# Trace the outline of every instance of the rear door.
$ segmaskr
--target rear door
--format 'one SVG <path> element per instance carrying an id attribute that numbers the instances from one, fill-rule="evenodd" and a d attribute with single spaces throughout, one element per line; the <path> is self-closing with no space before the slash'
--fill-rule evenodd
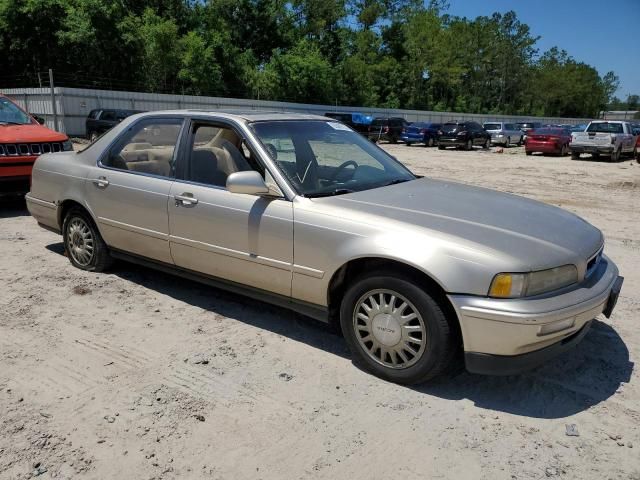
<path id="1" fill-rule="evenodd" d="M 91 171 L 85 188 L 88 206 L 93 213 L 105 241 L 110 247 L 167 263 L 174 263 L 170 254 L 167 203 L 174 178 L 177 147 L 184 118 L 146 117 L 130 125 L 120 136 Z"/>

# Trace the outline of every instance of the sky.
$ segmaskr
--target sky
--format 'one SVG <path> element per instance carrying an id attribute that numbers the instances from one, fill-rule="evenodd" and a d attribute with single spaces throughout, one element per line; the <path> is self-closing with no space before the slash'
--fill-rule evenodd
<path id="1" fill-rule="evenodd" d="M 569 55 L 596 68 L 601 76 L 610 71 L 614 71 L 621 81 L 616 96 L 624 100 L 630 94 L 640 94 L 640 0 L 449 0 L 450 7 L 447 13 L 458 16 L 472 18 L 479 16 L 489 16 L 494 12 L 504 13 L 510 10 L 515 11 L 519 20 L 529 26 L 533 36 L 541 37 L 537 43 L 540 53 L 554 46 L 567 51 Z"/>

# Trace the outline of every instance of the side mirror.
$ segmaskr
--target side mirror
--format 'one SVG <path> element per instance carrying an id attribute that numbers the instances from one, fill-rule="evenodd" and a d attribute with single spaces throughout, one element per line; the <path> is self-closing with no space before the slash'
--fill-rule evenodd
<path id="1" fill-rule="evenodd" d="M 242 171 L 230 174 L 227 179 L 226 184 L 227 189 L 232 193 L 255 195 L 270 195 L 270 190 L 259 173 L 255 171 Z"/>
<path id="2" fill-rule="evenodd" d="M 43 117 L 36 115 L 32 114 L 32 116 L 38 123 L 42 125 L 45 124 L 45 119 Z"/>

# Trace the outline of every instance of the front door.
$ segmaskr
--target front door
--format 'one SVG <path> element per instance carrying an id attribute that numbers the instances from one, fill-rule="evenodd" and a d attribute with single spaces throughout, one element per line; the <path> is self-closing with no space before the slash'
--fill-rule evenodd
<path id="1" fill-rule="evenodd" d="M 233 172 L 254 169 L 265 175 L 264 167 L 252 153 L 236 129 L 226 124 L 195 121 L 191 124 L 186 154 L 180 158 L 185 167 L 172 186 L 169 207 L 169 222 L 171 253 L 176 265 L 186 269 L 290 297 L 293 256 L 293 210 L 291 202 L 283 198 L 273 198 L 231 193 L 226 188 L 226 179 Z"/>
<path id="2" fill-rule="evenodd" d="M 86 186 L 86 195 L 88 206 L 96 219 L 103 238 L 109 247 L 168 263 L 174 263 L 170 255 L 167 205 L 174 177 L 174 171 L 176 147 L 183 122 L 181 118 L 165 118 L 147 118 L 134 123 L 125 131 L 90 174 Z"/>

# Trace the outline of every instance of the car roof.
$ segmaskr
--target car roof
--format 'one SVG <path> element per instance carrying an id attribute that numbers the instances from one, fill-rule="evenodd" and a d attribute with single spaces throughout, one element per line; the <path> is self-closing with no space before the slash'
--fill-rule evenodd
<path id="1" fill-rule="evenodd" d="M 161 113 L 189 115 L 220 117 L 238 120 L 242 120 L 247 122 L 270 121 L 297 120 L 313 120 L 330 121 L 329 117 L 322 115 L 307 114 L 301 113 L 289 112 L 245 110 L 219 110 L 197 109 L 189 109 L 187 110 L 178 110 L 158 112 L 148 112 L 151 113 Z"/>

